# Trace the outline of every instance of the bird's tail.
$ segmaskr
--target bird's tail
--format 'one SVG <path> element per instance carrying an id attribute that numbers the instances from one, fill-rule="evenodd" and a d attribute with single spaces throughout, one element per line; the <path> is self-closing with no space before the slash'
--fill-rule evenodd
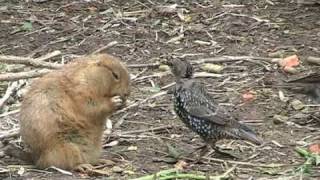
<path id="1" fill-rule="evenodd" d="M 246 125 L 241 123 L 240 124 L 239 128 L 233 130 L 233 136 L 235 136 L 239 139 L 246 140 L 253 143 L 257 145 L 260 145 L 264 143 L 263 139 L 258 136 L 253 130 Z"/>

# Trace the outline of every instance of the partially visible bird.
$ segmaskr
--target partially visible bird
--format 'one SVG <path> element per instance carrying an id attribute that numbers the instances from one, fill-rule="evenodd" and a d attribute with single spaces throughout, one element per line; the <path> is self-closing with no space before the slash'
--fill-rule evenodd
<path id="1" fill-rule="evenodd" d="M 294 83 L 294 87 L 291 89 L 299 93 L 302 93 L 308 95 L 313 100 L 318 103 L 320 103 L 320 76 L 319 69 L 315 69 L 303 74 L 304 75 L 298 75 L 298 77 L 292 78 L 287 81 L 289 83 Z"/>
<path id="2" fill-rule="evenodd" d="M 170 67 L 172 72 L 178 80 L 179 79 L 184 78 L 188 78 L 188 79 L 192 78 L 194 71 L 193 66 L 187 61 L 173 60 L 171 61 L 167 61 L 163 63 L 167 64 Z"/>
<path id="3" fill-rule="evenodd" d="M 222 152 L 215 146 L 216 142 L 222 139 L 237 139 L 246 140 L 258 145 L 262 145 L 263 140 L 257 136 L 253 130 L 246 125 L 238 121 L 232 114 L 222 107 L 220 107 L 208 93 L 205 87 L 201 83 L 197 82 L 191 78 L 193 74 L 193 70 L 192 65 L 188 62 L 175 59 L 166 65 L 169 65 L 176 79 L 176 83 L 174 93 L 174 109 L 176 113 L 186 126 L 199 135 L 205 142 L 207 151 L 208 145 L 217 151 Z"/>

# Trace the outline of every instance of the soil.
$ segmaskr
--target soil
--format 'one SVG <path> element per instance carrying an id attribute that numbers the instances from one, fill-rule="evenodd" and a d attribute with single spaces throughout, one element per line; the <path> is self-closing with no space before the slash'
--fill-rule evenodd
<path id="1" fill-rule="evenodd" d="M 39 2 L 11 0 L 0 0 L 0 53 L 7 55 L 38 57 L 56 50 L 62 51 L 62 56 L 53 57 L 50 61 L 64 63 L 76 56 L 89 54 L 113 41 L 118 43 L 104 51 L 119 57 L 129 65 L 156 63 L 165 59 L 176 58 L 193 61 L 214 57 L 227 56 L 282 57 L 297 54 L 301 61 L 298 72 L 315 67 L 303 61 L 308 56 L 320 57 L 320 5 L 297 5 L 293 0 L 251 1 L 247 0 L 197 1 L 181 0 L 177 1 L 169 0 L 152 1 L 148 0 L 135 0 L 119 1 L 113 0 L 49 1 Z M 294 170 L 306 160 L 295 151 L 295 147 L 304 147 L 320 141 L 320 118 L 315 116 L 320 108 L 315 106 L 308 106 L 301 108 L 294 107 L 292 102 L 298 100 L 305 104 L 312 104 L 307 96 L 290 90 L 282 80 L 291 75 L 282 71 L 274 62 L 237 60 L 215 63 L 224 67 L 221 77 L 211 78 L 197 78 L 206 85 L 212 95 L 227 108 L 236 107 L 236 115 L 253 127 L 266 142 L 261 146 L 255 146 L 246 142 L 226 140 L 217 143 L 220 147 L 237 155 L 237 160 L 214 153 L 199 162 L 194 161 L 198 153 L 189 154 L 204 143 L 201 139 L 182 124 L 178 117 L 174 114 L 171 94 L 166 94 L 149 100 L 127 110 L 116 114 L 110 118 L 115 124 L 123 119 L 119 127 L 114 128 L 112 134 L 103 138 L 106 145 L 103 152 L 103 158 L 116 161 L 115 167 L 106 167 L 107 176 L 97 176 L 75 173 L 71 176 L 52 170 L 40 170 L 29 168 L 7 171 L 11 165 L 21 165 L 26 163 L 5 155 L 1 154 L 1 179 L 68 179 L 91 178 L 129 179 L 155 173 L 161 170 L 173 168 L 178 161 L 185 161 L 184 171 L 215 175 L 221 174 L 234 165 L 236 169 L 230 174 L 233 179 L 282 179 L 286 177 L 293 179 L 320 179 L 320 167 L 312 167 L 309 174 L 301 174 Z M 173 82 L 173 77 L 156 66 L 151 67 L 129 68 L 131 75 L 140 75 L 132 83 L 132 92 L 129 103 L 139 102 L 165 90 L 160 89 Z M 18 126 L 17 115 L 1 117 L 1 131 L 5 132 Z M 8 101 L 2 112 L 16 109 L 21 98 L 16 95 Z M 243 101 L 243 93 L 251 93 L 256 98 Z M 4 93 L 8 83 L 1 82 L 1 97 Z M 5 140 L 20 143 L 19 138 L 10 138 Z M 280 167 L 264 167 L 264 165 L 285 164 Z M 196 64 L 196 72 L 202 72 L 201 64 Z M 284 94 L 288 99 L 279 98 L 279 92 Z M 182 155 L 174 158 L 175 151 Z M 1 63 L 1 69 L 8 67 Z"/>

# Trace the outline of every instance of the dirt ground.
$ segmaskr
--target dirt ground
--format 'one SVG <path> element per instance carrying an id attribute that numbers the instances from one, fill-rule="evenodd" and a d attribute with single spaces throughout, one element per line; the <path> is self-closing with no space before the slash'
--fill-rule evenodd
<path id="1" fill-rule="evenodd" d="M 315 67 L 303 62 L 306 56 L 320 56 L 320 6 L 299 6 L 292 0 L 263 0 L 251 1 L 247 0 L 197 1 L 182 0 L 178 1 L 168 0 L 153 1 L 149 0 L 136 0 L 118 1 L 114 0 L 46 1 L 41 3 L 12 0 L 0 0 L 0 54 L 28 57 L 38 57 L 56 50 L 61 51 L 62 55 L 54 57 L 50 61 L 65 63 L 75 57 L 91 53 L 104 46 L 111 45 L 105 51 L 121 58 L 129 67 L 130 73 L 135 76 L 132 85 L 132 92 L 129 103 L 141 103 L 118 113 L 109 118 L 116 124 L 121 121 L 111 134 L 104 138 L 105 145 L 102 157 L 115 161 L 116 165 L 105 168 L 107 176 L 91 176 L 75 173 L 71 176 L 52 170 L 39 170 L 25 167 L 18 171 L 13 169 L 8 165 L 21 165 L 26 163 L 1 154 L 1 164 L 0 179 L 66 179 L 93 178 L 127 179 L 143 176 L 174 167 L 177 161 L 185 161 L 184 171 L 210 175 L 222 174 L 231 167 L 237 167 L 229 175 L 234 179 L 320 179 L 320 167 L 312 167 L 309 174 L 302 174 L 294 170 L 306 161 L 294 151 L 296 147 L 304 147 L 320 141 L 320 120 L 312 114 L 320 110 L 315 106 L 294 107 L 292 102 L 299 100 L 305 104 L 312 104 L 305 95 L 298 94 L 283 87 L 283 79 L 291 75 L 281 71 L 275 63 L 260 60 L 255 58 L 217 61 L 216 64 L 223 66 L 223 71 L 215 77 L 197 79 L 204 83 L 215 98 L 227 108 L 236 107 L 237 114 L 245 122 L 251 125 L 266 142 L 261 146 L 255 146 L 246 142 L 226 140 L 218 143 L 220 147 L 238 155 L 237 160 L 213 154 L 195 163 L 197 153 L 189 154 L 203 143 L 200 138 L 184 126 L 174 113 L 170 94 L 161 94 L 174 79 L 169 72 L 158 68 L 158 62 L 165 59 L 178 58 L 194 62 L 210 58 L 225 56 L 247 56 L 273 58 L 297 54 L 302 62 L 298 67 L 299 71 Z M 2 135 L 18 127 L 17 114 L 0 117 Z M 20 96 L 16 93 L 7 102 L 1 113 L 9 112 L 19 108 Z M 242 96 L 246 92 L 254 93 L 254 100 L 244 102 Z M 1 97 L 5 93 L 8 82 L 1 82 L 0 87 Z M 1 142 L 10 141 L 20 144 L 18 137 L 3 138 Z M 197 73 L 203 72 L 200 63 L 195 65 Z M 0 63 L 2 72 L 9 67 Z M 279 91 L 283 93 L 287 100 L 279 97 Z M 155 93 L 160 96 L 151 98 Z M 177 153 L 182 155 L 173 158 Z"/>

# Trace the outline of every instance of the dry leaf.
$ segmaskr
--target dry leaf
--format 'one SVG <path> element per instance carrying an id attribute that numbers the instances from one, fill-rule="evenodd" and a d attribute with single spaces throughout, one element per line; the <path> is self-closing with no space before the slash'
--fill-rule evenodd
<path id="1" fill-rule="evenodd" d="M 124 169 L 118 166 L 115 166 L 112 168 L 112 172 L 119 173 L 123 172 L 124 170 Z"/>
<path id="2" fill-rule="evenodd" d="M 25 173 L 25 168 L 21 166 L 18 171 L 17 174 L 21 176 Z"/>
<path id="3" fill-rule="evenodd" d="M 200 67 L 200 68 L 205 71 L 213 73 L 221 73 L 221 72 L 224 68 L 223 66 L 215 64 L 210 63 L 206 63 L 204 64 Z"/>
<path id="4" fill-rule="evenodd" d="M 299 65 L 300 63 L 299 59 L 297 55 L 291 55 L 293 56 L 289 56 L 280 60 L 279 61 L 279 65 L 283 68 L 294 67 Z"/>
<path id="5" fill-rule="evenodd" d="M 88 9 L 91 13 L 95 13 L 98 9 L 96 7 L 90 6 L 92 7 L 88 7 Z"/>
<path id="6" fill-rule="evenodd" d="M 165 72 L 165 71 L 169 71 L 170 69 L 171 68 L 167 65 L 163 65 L 163 64 L 159 66 L 159 70 Z"/>
<path id="7" fill-rule="evenodd" d="M 182 160 L 179 160 L 174 166 L 175 168 L 181 170 L 185 169 L 188 165 L 188 163 Z"/>
<path id="8" fill-rule="evenodd" d="M 276 124 L 278 124 L 286 122 L 290 119 L 289 118 L 288 116 L 280 115 L 274 115 L 273 118 L 273 122 Z"/>
<path id="9" fill-rule="evenodd" d="M 291 102 L 291 107 L 292 105 L 293 109 L 298 110 L 300 110 L 304 108 L 306 106 L 299 100 L 296 99 Z"/>
<path id="10" fill-rule="evenodd" d="M 256 96 L 254 92 L 252 91 L 248 91 L 242 94 L 242 99 L 246 102 L 251 101 L 257 98 L 256 97 Z"/>
<path id="11" fill-rule="evenodd" d="M 185 22 L 191 22 L 192 19 L 191 16 L 187 15 L 184 14 L 185 9 L 179 9 L 177 12 L 177 14 L 180 19 L 181 20 Z"/>
<path id="12" fill-rule="evenodd" d="M 320 154 L 320 144 L 313 144 L 309 146 L 309 150 L 311 153 Z"/>

